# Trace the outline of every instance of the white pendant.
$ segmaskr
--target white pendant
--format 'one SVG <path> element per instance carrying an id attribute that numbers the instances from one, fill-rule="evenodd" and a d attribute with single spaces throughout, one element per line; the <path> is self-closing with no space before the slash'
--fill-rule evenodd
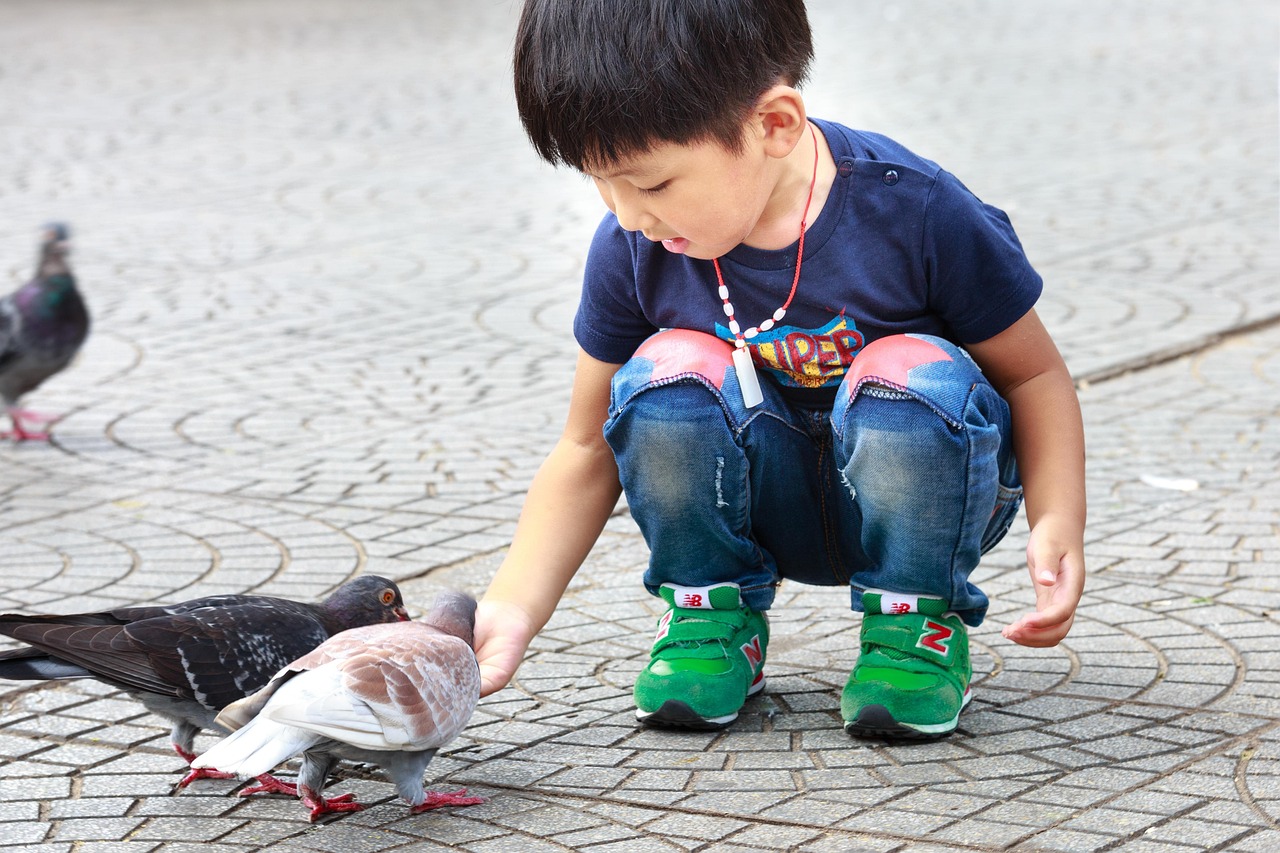
<path id="1" fill-rule="evenodd" d="M 748 408 L 752 408 L 764 401 L 758 378 L 749 352 L 746 347 L 736 347 L 732 356 L 735 370 L 743 398 L 744 405 Z"/>

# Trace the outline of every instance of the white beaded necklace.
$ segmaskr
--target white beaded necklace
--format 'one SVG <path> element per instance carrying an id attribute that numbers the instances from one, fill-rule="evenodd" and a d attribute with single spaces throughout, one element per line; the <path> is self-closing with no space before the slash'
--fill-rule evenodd
<path id="1" fill-rule="evenodd" d="M 733 362 L 746 408 L 751 408 L 761 403 L 763 398 L 758 379 L 746 342 L 760 333 L 767 331 L 783 319 L 796 293 L 801 271 L 807 218 L 815 186 L 818 161 L 818 150 L 816 136 L 811 125 L 809 126 L 814 146 L 814 163 L 809 191 L 801 221 L 795 271 L 790 291 L 785 302 L 773 314 L 758 325 L 742 330 L 735 317 L 735 311 L 729 297 L 729 292 L 724 280 L 718 258 L 712 259 L 718 283 L 718 290 L 729 325 L 730 332 L 735 335 L 735 348 L 733 352 Z"/>

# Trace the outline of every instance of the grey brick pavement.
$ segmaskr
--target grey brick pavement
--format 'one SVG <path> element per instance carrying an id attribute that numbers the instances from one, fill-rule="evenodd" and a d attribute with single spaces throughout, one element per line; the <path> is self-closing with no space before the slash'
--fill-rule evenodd
<path id="1" fill-rule="evenodd" d="M 636 730 L 629 711 L 629 682 L 644 660 L 654 606 L 635 581 L 646 550 L 624 511 L 616 517 L 512 687 L 484 702 L 468 732 L 431 767 L 432 785 L 465 784 L 491 798 L 483 807 L 411 817 L 376 773 L 350 767 L 337 784 L 375 807 L 311 828 L 295 801 L 235 797 L 233 782 L 202 782 L 178 794 L 166 726 L 124 695 L 94 683 L 0 689 L 0 846 L 47 851 L 615 850 L 992 851 L 1267 851 L 1280 849 L 1280 581 L 1280 257 L 1276 10 L 1264 2 L 811 2 L 819 57 L 807 92 L 812 112 L 891 134 L 951 168 L 982 196 L 1008 209 L 1049 286 L 1040 309 L 1079 380 L 1089 434 L 1090 585 L 1071 637 L 1056 650 L 1028 650 L 1001 640 L 999 627 L 1028 606 L 1020 526 L 979 570 L 996 605 L 974 637 L 976 697 L 957 735 L 939 744 L 898 746 L 849 741 L 838 728 L 837 695 L 853 659 L 856 623 L 838 590 L 786 587 L 775 612 L 769 688 L 727 733 L 675 734 Z M 30 401 L 67 414 L 50 445 L 0 445 L 0 608 L 63 611 L 244 589 L 312 598 L 362 570 L 396 576 L 417 609 L 443 584 L 481 591 L 500 558 L 530 476 L 559 428 L 574 348 L 568 331 L 584 247 L 601 209 L 587 183 L 537 164 L 519 132 L 507 81 L 513 2 L 13 0 L 0 5 L 0 276 L 9 288 L 27 277 L 36 225 L 63 216 L 78 230 L 76 263 L 97 324 L 79 362 Z"/>

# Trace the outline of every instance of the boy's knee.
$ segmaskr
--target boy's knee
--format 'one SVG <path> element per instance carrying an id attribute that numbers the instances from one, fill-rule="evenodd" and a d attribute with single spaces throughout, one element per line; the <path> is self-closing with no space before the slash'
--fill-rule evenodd
<path id="1" fill-rule="evenodd" d="M 859 399 L 868 395 L 881 399 L 914 401 L 928 407 L 953 429 L 959 429 L 969 420 L 975 391 L 982 389 L 980 396 L 996 397 L 977 366 L 963 349 L 939 337 L 913 334 L 892 336 L 879 339 L 866 346 L 854 359 L 844 380 L 832 415 L 838 434 L 846 434 L 846 423 Z"/>
<path id="2" fill-rule="evenodd" d="M 703 378 L 719 389 L 723 387 L 727 369 L 732 366 L 732 345 L 712 335 L 696 331 L 680 329 L 671 329 L 657 333 L 646 340 L 637 350 L 634 357 L 646 359 L 653 362 L 652 381 L 657 381 L 691 375 Z"/>
<path id="3" fill-rule="evenodd" d="M 762 383 L 766 404 L 753 409 L 745 409 L 733 358 L 735 352 L 732 344 L 707 333 L 681 329 L 672 329 L 655 334 L 645 341 L 614 376 L 611 387 L 610 420 L 626 417 L 662 422 L 681 421 L 700 422 L 707 428 L 728 427 L 735 435 L 741 432 L 772 404 L 776 405 L 775 392 L 768 383 Z"/>
<path id="4" fill-rule="evenodd" d="M 847 397 L 855 397 L 864 384 L 872 383 L 905 391 L 911 388 L 911 371 L 926 365 L 956 361 L 954 354 L 961 352 L 956 347 L 943 339 L 927 335 L 909 335 L 901 334 L 878 339 L 864 347 L 853 360 L 844 381 Z"/>

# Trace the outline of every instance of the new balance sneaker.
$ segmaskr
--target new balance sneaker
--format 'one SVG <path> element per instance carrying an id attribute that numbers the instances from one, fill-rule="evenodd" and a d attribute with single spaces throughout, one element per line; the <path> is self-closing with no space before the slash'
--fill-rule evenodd
<path id="1" fill-rule="evenodd" d="M 694 588 L 663 584 L 658 593 L 670 607 L 659 620 L 649 663 L 638 675 L 634 690 L 637 719 L 646 725 L 701 729 L 720 729 L 735 720 L 747 697 L 760 691 L 764 685 L 763 669 L 768 641 L 767 617 L 742 605 L 737 584 L 726 583 L 708 587 Z"/>
<path id="2" fill-rule="evenodd" d="M 864 613 L 861 630 L 861 653 L 842 694 L 841 709 L 846 731 L 855 736 L 892 738 L 933 739 L 949 735 L 957 727 L 959 715 L 970 699 L 971 666 L 966 626 L 942 599 L 867 590 L 863 595 Z"/>

